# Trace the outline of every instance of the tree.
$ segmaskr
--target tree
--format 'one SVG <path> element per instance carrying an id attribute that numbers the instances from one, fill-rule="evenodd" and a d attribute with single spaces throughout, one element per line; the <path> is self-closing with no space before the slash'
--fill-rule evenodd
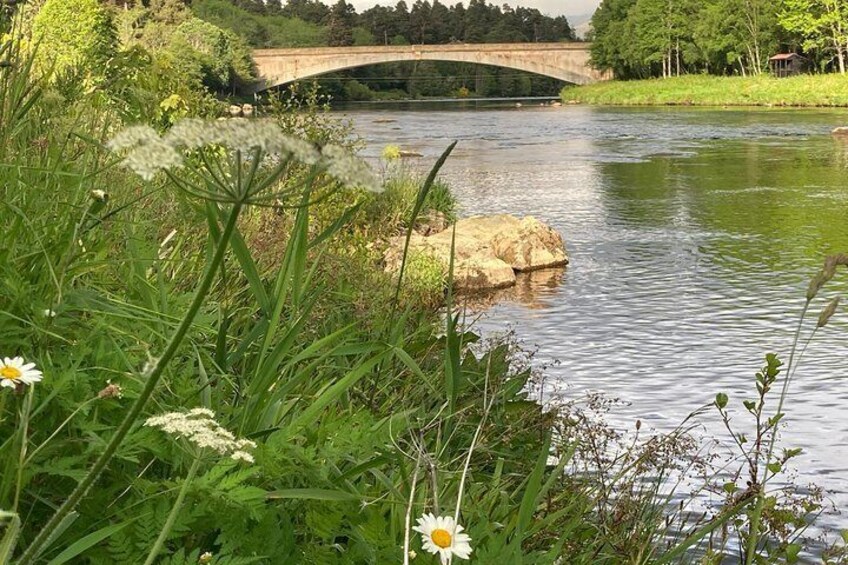
<path id="1" fill-rule="evenodd" d="M 117 52 L 117 32 L 109 10 L 100 4 L 99 0 L 47 0 L 34 18 L 32 31 L 34 39 L 40 43 L 40 55 L 51 58 L 57 72 L 72 68 L 79 68 L 86 71 L 95 71 L 101 69 L 106 61 Z"/>
<path id="2" fill-rule="evenodd" d="M 846 56 L 848 56 L 848 4 L 843 0 L 783 0 L 782 9 L 779 15 L 779 23 L 787 31 L 800 34 L 803 38 L 803 47 L 808 50 L 821 50 L 831 54 L 836 58 L 840 74 L 846 72 Z"/>
<path id="3" fill-rule="evenodd" d="M 318 24 L 324 23 L 329 16 L 330 10 L 327 6 L 318 0 L 289 0 L 282 10 L 282 14 L 288 17 L 295 17 L 307 22 Z"/>
<path id="4" fill-rule="evenodd" d="M 693 32 L 693 38 L 702 59 L 707 68 L 721 72 L 729 66 L 737 66 L 741 74 L 759 74 L 765 70 L 768 54 L 777 48 L 779 31 L 777 25 L 777 8 L 771 0 L 715 0 L 705 4 L 698 14 Z"/>
<path id="5" fill-rule="evenodd" d="M 431 23 L 431 5 L 425 0 L 417 0 L 413 5 L 410 11 L 409 18 L 409 23 L 410 39 L 413 44 L 422 44 L 433 43 L 430 27 Z"/>
<path id="6" fill-rule="evenodd" d="M 680 76 L 685 62 L 683 58 L 684 49 L 691 43 L 692 27 L 697 6 L 692 0 L 638 0 L 630 13 L 635 27 L 636 48 L 642 62 L 649 65 L 661 65 L 662 77 Z"/>
<path id="7" fill-rule="evenodd" d="M 345 0 L 339 0 L 332 8 L 327 23 L 327 37 L 329 46 L 349 46 L 354 44 L 353 31 L 353 23 L 355 12 L 352 6 L 348 5 Z"/>
<path id="8" fill-rule="evenodd" d="M 643 63 L 632 56 L 633 47 L 632 34 L 632 19 L 628 16 L 636 4 L 636 0 L 603 0 L 592 19 L 593 32 L 592 36 L 591 59 L 593 65 L 600 70 L 612 70 L 618 78 L 627 78 L 635 76 L 642 76 L 644 67 Z"/>

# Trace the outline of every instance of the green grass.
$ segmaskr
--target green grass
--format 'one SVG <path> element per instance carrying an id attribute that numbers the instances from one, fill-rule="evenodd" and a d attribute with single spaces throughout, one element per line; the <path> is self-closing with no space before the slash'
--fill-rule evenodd
<path id="1" fill-rule="evenodd" d="M 45 379 L 34 385 L 0 389 L 0 565 L 8 563 L 198 563 L 208 551 L 212 564 L 283 563 L 402 564 L 404 545 L 419 553 L 415 563 L 436 565 L 408 526 L 423 511 L 458 517 L 472 538 L 473 563 L 596 564 L 692 562 L 687 552 L 715 530 L 720 543 L 724 523 L 748 524 L 740 512 L 749 499 L 719 503 L 715 513 L 692 524 L 662 491 L 672 470 L 690 467 L 701 446 L 682 429 L 664 436 L 633 439 L 619 434 L 576 403 L 545 411 L 532 397 L 541 380 L 511 339 L 485 342 L 465 324 L 459 301 L 448 291 L 446 316 L 421 303 L 421 296 L 450 286 L 450 276 L 420 257 L 409 257 L 407 297 L 378 265 L 380 240 L 413 227 L 418 212 L 437 211 L 452 219 L 456 204 L 447 185 L 394 170 L 383 193 L 373 196 L 310 177 L 316 169 L 242 156 L 221 142 L 185 157 L 185 167 L 146 182 L 121 166 L 103 144 L 126 125 L 125 114 L 156 125 L 158 118 L 120 91 L 106 91 L 114 105 L 92 105 L 94 93 L 75 87 L 76 97 L 58 97 L 56 81 L 31 74 L 32 59 L 9 42 L 0 47 L 0 115 L 0 209 L 6 222 L 0 237 L 0 358 L 19 356 L 37 364 Z M 198 408 L 211 410 L 224 428 L 256 443 L 249 466 L 144 425 L 149 416 Z M 271 115 L 282 130 L 318 141 L 341 141 L 348 134 L 312 104 L 272 105 Z M 757 499 L 764 526 L 752 537 L 771 549 L 759 562 L 778 562 L 790 549 L 775 550 L 796 528 L 787 522 L 814 509 L 786 513 L 777 495 Z M 666 536 L 672 523 L 677 539 Z"/>
<path id="2" fill-rule="evenodd" d="M 578 87 L 566 87 L 561 94 L 564 103 L 573 102 L 596 105 L 656 106 L 666 105 L 727 106 L 786 106 L 809 107 L 848 107 L 848 75 L 829 74 L 825 75 L 806 75 L 780 79 L 767 75 L 756 77 L 721 77 L 701 75 L 634 81 L 613 81 Z"/>

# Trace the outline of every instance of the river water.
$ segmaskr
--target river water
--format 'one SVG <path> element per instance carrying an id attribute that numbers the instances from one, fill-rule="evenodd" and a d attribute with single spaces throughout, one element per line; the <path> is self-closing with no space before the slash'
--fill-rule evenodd
<path id="1" fill-rule="evenodd" d="M 769 351 L 787 358 L 809 278 L 819 269 L 826 254 L 848 250 L 848 144 L 829 135 L 835 125 L 848 125 L 848 112 L 837 110 L 646 109 L 516 106 L 512 103 L 492 106 L 421 105 L 352 108 L 346 111 L 367 144 L 365 154 L 375 159 L 387 143 L 423 154 L 420 167 L 429 166 L 452 139 L 460 141 L 443 174 L 458 194 L 462 215 L 500 213 L 537 216 L 562 232 L 572 259 L 566 270 L 541 273 L 520 283 L 521 291 L 511 293 L 484 314 L 477 326 L 487 334 L 512 327 L 520 340 L 533 349 L 559 394 L 572 398 L 595 390 L 624 401 L 610 416 L 615 424 L 630 430 L 637 418 L 650 428 L 667 432 L 721 391 L 729 395 L 735 423 L 747 432 L 752 426 L 740 403 L 755 396 L 753 377 Z M 796 461 L 798 484 L 813 482 L 827 489 L 837 507 L 848 508 L 848 313 L 843 307 L 834 319 L 811 343 L 790 391 L 781 446 L 805 449 Z M 714 412 L 700 419 L 705 435 L 723 438 Z M 823 520 L 828 527 L 848 528 L 848 515 L 827 515 Z M 848 290 L 848 270 L 826 292 Z M 811 326 L 824 302 L 814 303 Z"/>

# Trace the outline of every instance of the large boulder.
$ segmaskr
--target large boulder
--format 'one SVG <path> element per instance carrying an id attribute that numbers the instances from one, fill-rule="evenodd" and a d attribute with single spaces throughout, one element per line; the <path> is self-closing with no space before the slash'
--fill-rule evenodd
<path id="1" fill-rule="evenodd" d="M 515 273 L 510 265 L 494 256 L 484 242 L 464 234 L 457 233 L 454 250 L 454 285 L 457 290 L 470 291 L 484 289 L 505 288 L 515 284 Z M 441 233 L 449 237 L 426 237 L 416 233 L 412 234 L 409 247 L 409 254 L 422 253 L 438 259 L 447 273 L 450 266 L 452 229 Z M 390 240 L 389 246 L 384 256 L 386 270 L 392 272 L 398 271 L 402 260 L 406 236 L 398 236 Z"/>
<path id="2" fill-rule="evenodd" d="M 561 235 L 550 227 L 532 217 L 518 218 L 508 215 L 474 217 L 458 221 L 455 225 L 456 235 L 454 245 L 454 283 L 457 290 L 470 291 L 510 287 L 516 283 L 515 271 L 523 272 L 565 265 L 568 261 L 564 244 Z M 454 229 L 447 229 L 434 235 L 426 236 L 416 233 L 411 234 L 409 253 L 424 253 L 438 259 L 446 269 L 449 269 Z M 403 255 L 405 236 L 399 236 L 391 240 L 384 256 L 386 271 L 395 272 L 399 269 Z"/>
<path id="3" fill-rule="evenodd" d="M 567 264 L 568 260 L 562 236 L 557 231 L 531 216 L 520 218 L 505 214 L 500 215 L 471 217 L 456 222 L 457 233 L 474 237 L 488 245 L 496 257 L 511 265 L 517 271 L 523 272 L 559 266 Z M 449 232 L 439 235 L 450 237 Z"/>

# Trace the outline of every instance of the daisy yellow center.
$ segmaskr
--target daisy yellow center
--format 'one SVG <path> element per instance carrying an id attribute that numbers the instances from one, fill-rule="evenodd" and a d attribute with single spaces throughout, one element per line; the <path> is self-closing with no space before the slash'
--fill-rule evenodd
<path id="1" fill-rule="evenodd" d="M 431 534 L 431 539 L 433 543 L 441 548 L 446 548 L 450 547 L 452 543 L 452 539 L 451 534 L 447 530 L 441 529 L 434 529 Z"/>
<path id="2" fill-rule="evenodd" d="M 21 377 L 22 374 L 20 370 L 15 367 L 9 366 L 3 366 L 0 370 L 0 377 L 11 380 L 15 380 Z"/>

